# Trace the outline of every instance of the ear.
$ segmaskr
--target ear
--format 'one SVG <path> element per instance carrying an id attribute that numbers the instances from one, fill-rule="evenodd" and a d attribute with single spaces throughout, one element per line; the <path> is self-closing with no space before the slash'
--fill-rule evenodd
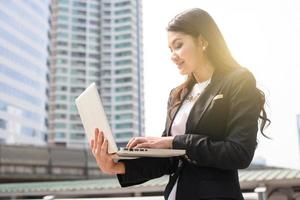
<path id="1" fill-rule="evenodd" d="M 198 43 L 198 45 L 201 49 L 202 47 L 202 50 L 205 50 L 207 48 L 208 44 L 208 43 L 202 35 L 199 35 L 197 39 Z"/>

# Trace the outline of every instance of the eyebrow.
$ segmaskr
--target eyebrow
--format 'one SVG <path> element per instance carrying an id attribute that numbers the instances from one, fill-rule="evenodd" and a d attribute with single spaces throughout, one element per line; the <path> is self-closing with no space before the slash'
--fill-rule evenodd
<path id="1" fill-rule="evenodd" d="M 183 38 L 178 38 L 174 39 L 171 43 L 172 46 L 177 40 L 182 39 Z M 171 49 L 170 45 L 169 48 Z"/>

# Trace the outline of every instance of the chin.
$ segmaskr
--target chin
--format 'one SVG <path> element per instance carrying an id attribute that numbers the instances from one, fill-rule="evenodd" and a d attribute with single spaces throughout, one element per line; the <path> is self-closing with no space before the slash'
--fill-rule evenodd
<path id="1" fill-rule="evenodd" d="M 188 75 L 188 72 L 187 72 L 183 70 L 178 72 L 182 75 Z"/>

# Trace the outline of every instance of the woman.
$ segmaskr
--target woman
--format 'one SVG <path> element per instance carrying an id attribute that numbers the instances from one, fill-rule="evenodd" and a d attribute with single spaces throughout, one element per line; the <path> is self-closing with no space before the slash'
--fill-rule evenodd
<path id="1" fill-rule="evenodd" d="M 186 156 L 167 158 L 142 158 L 134 160 L 124 160 L 117 163 L 113 163 L 111 155 L 107 154 L 107 141 L 103 139 L 103 134 L 96 128 L 95 141 L 91 141 L 92 150 L 99 166 L 104 173 L 117 174 L 120 184 L 124 187 L 142 183 L 149 180 L 167 174 L 171 175 L 165 191 L 165 199 L 173 200 L 214 199 L 243 199 L 239 184 L 237 169 L 247 168 L 253 157 L 257 143 L 258 119 L 262 119 L 260 129 L 262 135 L 266 122 L 270 122 L 264 109 L 265 98 L 263 93 L 256 88 L 256 82 L 254 77 L 247 69 L 243 68 L 233 59 L 217 26 L 208 13 L 200 9 L 192 9 L 178 15 L 168 24 L 168 43 L 172 54 L 171 59 L 177 66 L 182 75 L 187 75 L 187 80 L 181 85 L 173 89 L 170 94 L 168 104 L 168 113 L 165 130 L 162 137 L 141 137 L 131 139 L 127 145 L 128 148 L 140 147 L 186 149 Z"/>

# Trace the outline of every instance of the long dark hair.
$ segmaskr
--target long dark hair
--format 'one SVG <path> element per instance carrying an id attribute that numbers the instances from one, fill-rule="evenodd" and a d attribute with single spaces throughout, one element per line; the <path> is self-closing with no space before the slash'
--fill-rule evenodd
<path id="1" fill-rule="evenodd" d="M 197 38 L 201 35 L 208 43 L 206 50 L 206 55 L 210 62 L 211 62 L 215 69 L 221 72 L 226 73 L 242 66 L 233 58 L 218 27 L 212 18 L 207 12 L 203 10 L 198 8 L 194 8 L 183 12 L 175 16 L 168 24 L 167 31 L 180 32 L 191 36 Z M 174 107 L 182 102 L 180 97 L 183 90 L 187 89 L 189 90 L 194 84 L 196 82 L 193 75 L 189 74 L 186 81 L 175 89 L 173 96 L 172 107 Z M 264 108 L 265 102 L 265 97 L 264 92 L 257 88 L 260 98 L 260 108 L 261 112 L 259 117 L 261 121 L 260 126 L 260 130 L 263 136 L 267 137 L 263 131 L 268 121 L 268 126 L 271 122 L 268 118 L 266 112 Z"/>

